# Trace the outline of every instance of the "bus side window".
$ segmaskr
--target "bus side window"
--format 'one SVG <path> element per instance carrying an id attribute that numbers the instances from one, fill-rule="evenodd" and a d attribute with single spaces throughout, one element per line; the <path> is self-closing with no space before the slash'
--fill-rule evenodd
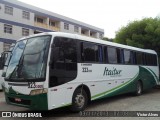
<path id="1" fill-rule="evenodd" d="M 148 66 L 150 66 L 152 61 L 151 55 L 150 54 L 146 54 L 146 61 Z"/>
<path id="2" fill-rule="evenodd" d="M 116 49 L 117 51 L 117 62 L 121 64 L 125 63 L 122 61 L 124 61 L 123 58 L 123 49 L 118 48 Z"/>
<path id="3" fill-rule="evenodd" d="M 146 56 L 146 65 L 151 66 L 157 66 L 158 62 L 157 60 L 157 56 L 156 55 L 147 53 L 145 56 Z"/>
<path id="4" fill-rule="evenodd" d="M 76 41 L 72 39 L 66 38 L 58 38 L 54 40 L 54 54 L 53 52 L 54 56 L 54 68 L 57 69 L 75 70 L 76 70 L 76 67 L 73 66 L 72 63 L 76 63 L 77 61 L 76 43 Z M 57 51 L 55 50 L 58 49 Z"/>
<path id="5" fill-rule="evenodd" d="M 136 57 L 137 63 L 138 65 L 142 65 L 143 63 L 143 62 L 142 59 L 143 61 L 142 57 L 142 53 L 140 52 L 136 52 Z"/>
<path id="6" fill-rule="evenodd" d="M 142 53 L 142 59 L 143 65 L 146 65 L 146 57 L 145 53 Z"/>
<path id="7" fill-rule="evenodd" d="M 124 49 L 122 49 L 120 50 L 121 54 L 121 63 L 124 64 Z"/>
<path id="8" fill-rule="evenodd" d="M 104 55 L 104 63 L 108 63 L 108 55 L 107 46 L 105 46 L 103 47 Z"/>
<path id="9" fill-rule="evenodd" d="M 98 48 L 98 52 L 99 62 L 102 63 L 103 61 L 103 53 L 102 46 L 99 45 Z"/>
<path id="10" fill-rule="evenodd" d="M 99 49 L 98 45 L 94 45 L 95 55 L 95 59 L 96 61 L 94 62 L 99 62 Z"/>
<path id="11" fill-rule="evenodd" d="M 136 52 L 133 52 L 133 64 L 136 65 L 137 63 L 136 56 Z"/>
<path id="12" fill-rule="evenodd" d="M 83 42 L 81 46 L 82 54 L 82 61 L 85 62 L 89 62 L 94 63 L 99 61 L 98 52 L 98 45 L 88 42 Z"/>
<path id="13" fill-rule="evenodd" d="M 152 62 L 153 60 L 153 66 L 157 66 L 157 56 L 156 55 L 152 55 L 152 60 L 153 58 Z"/>
<path id="14" fill-rule="evenodd" d="M 109 46 L 107 47 L 108 57 L 108 62 L 112 64 L 116 64 L 118 62 L 117 59 L 117 52 L 115 47 L 111 47 Z"/>
<path id="15" fill-rule="evenodd" d="M 133 57 L 131 56 L 133 56 L 131 51 L 129 50 L 124 50 L 124 63 L 127 64 L 132 64 L 133 62 Z"/>

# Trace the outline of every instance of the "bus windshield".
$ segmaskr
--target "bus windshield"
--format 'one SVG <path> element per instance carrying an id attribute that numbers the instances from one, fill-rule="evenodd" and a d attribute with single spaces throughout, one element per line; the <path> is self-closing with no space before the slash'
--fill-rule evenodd
<path id="1" fill-rule="evenodd" d="M 45 36 L 40 36 L 27 39 L 17 42 L 14 49 L 13 48 L 12 56 L 10 60 L 6 74 L 6 76 L 5 80 L 10 81 L 23 81 L 34 80 L 39 79 L 40 81 L 45 79 L 45 77 L 48 53 L 51 36 L 47 36 L 49 35 Z"/>

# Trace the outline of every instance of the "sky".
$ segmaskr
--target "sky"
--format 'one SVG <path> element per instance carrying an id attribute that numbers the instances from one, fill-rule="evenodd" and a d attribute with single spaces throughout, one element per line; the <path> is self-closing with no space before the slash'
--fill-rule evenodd
<path id="1" fill-rule="evenodd" d="M 160 15 L 160 0 L 18 0 L 23 2 L 43 9 L 48 10 L 61 15 L 92 25 L 96 27 L 104 29 L 104 36 L 110 38 L 114 38 L 115 36 L 116 31 L 118 31 L 121 27 L 125 26 L 130 22 L 136 20 L 140 20 L 146 17 L 150 17 L 154 18 L 158 15 Z"/>

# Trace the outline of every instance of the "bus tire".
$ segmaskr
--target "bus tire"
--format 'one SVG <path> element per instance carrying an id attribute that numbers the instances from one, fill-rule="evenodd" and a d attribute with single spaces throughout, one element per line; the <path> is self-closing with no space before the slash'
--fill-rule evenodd
<path id="1" fill-rule="evenodd" d="M 138 81 L 136 85 L 136 90 L 135 94 L 136 96 L 140 96 L 142 93 L 143 89 L 142 82 L 140 81 Z"/>
<path id="2" fill-rule="evenodd" d="M 73 95 L 71 109 L 72 112 L 76 112 L 83 111 L 86 107 L 88 103 L 88 97 L 85 91 L 86 90 L 84 90 L 80 88 L 78 88 L 74 93 Z"/>

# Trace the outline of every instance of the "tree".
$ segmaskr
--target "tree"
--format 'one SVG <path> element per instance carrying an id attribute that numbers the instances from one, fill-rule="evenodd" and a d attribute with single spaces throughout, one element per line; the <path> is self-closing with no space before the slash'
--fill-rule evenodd
<path id="1" fill-rule="evenodd" d="M 131 22 L 126 26 L 121 28 L 120 30 L 116 32 L 116 36 L 114 40 L 115 42 L 119 43 L 136 47 L 147 49 L 151 49 L 155 50 L 158 54 L 160 57 L 160 19 L 158 18 L 144 18 L 144 19 Z"/>

